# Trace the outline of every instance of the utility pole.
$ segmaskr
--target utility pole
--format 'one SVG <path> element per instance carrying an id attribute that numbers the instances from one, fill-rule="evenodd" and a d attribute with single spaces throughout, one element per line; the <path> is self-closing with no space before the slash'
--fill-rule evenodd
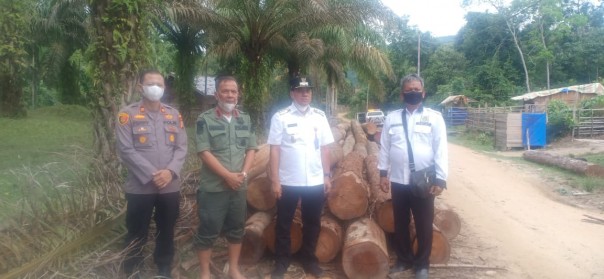
<path id="1" fill-rule="evenodd" d="M 420 76 L 421 58 L 421 33 L 418 29 L 418 44 L 417 61 L 417 75 Z"/>
<path id="2" fill-rule="evenodd" d="M 369 88 L 370 88 L 368 84 L 368 87 L 366 95 L 366 111 L 370 110 L 369 109 L 368 107 L 369 93 Z"/>

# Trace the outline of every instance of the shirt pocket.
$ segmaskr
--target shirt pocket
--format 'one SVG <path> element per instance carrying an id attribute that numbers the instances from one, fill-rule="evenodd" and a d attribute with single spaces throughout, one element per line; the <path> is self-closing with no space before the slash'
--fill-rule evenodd
<path id="1" fill-rule="evenodd" d="M 299 127 L 295 126 L 293 127 L 286 127 L 285 132 L 285 138 L 284 140 L 289 143 L 295 144 L 297 142 L 301 142 L 302 139 L 300 134 L 299 131 L 300 130 Z"/>
<path id="2" fill-rule="evenodd" d="M 222 129 L 220 130 L 210 130 L 209 129 L 211 150 L 222 150 L 228 148 L 228 138 L 227 140 L 226 130 Z"/>
<path id="3" fill-rule="evenodd" d="M 166 145 L 171 146 L 175 146 L 178 141 L 177 140 L 179 136 L 179 130 L 177 126 L 173 125 L 167 125 L 164 127 L 165 133 L 165 141 Z"/>
<path id="4" fill-rule="evenodd" d="M 236 147 L 239 149 L 246 149 L 249 144 L 250 132 L 247 130 L 237 130 L 235 131 L 236 139 Z"/>
<path id="5" fill-rule="evenodd" d="M 390 136 L 391 142 L 396 142 L 400 141 L 402 142 L 406 142 L 404 127 L 402 125 L 398 126 L 391 126 L 388 132 L 389 136 Z"/>
<path id="6" fill-rule="evenodd" d="M 152 143 L 151 136 L 152 134 L 150 125 L 146 124 L 142 124 L 134 126 L 133 131 L 133 141 L 135 149 L 147 149 L 152 147 Z"/>

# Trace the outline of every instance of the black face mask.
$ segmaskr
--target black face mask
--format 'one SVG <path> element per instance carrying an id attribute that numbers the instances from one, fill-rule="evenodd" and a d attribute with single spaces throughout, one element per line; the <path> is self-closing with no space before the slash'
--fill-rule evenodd
<path id="1" fill-rule="evenodd" d="M 406 103 L 410 105 L 416 105 L 420 103 L 423 99 L 422 92 L 416 91 L 410 91 L 412 92 L 407 92 L 403 93 L 403 101 Z"/>

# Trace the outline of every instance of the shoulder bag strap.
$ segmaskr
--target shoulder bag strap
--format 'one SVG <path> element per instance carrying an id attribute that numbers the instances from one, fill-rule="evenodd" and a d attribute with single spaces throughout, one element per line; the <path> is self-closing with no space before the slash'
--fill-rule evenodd
<path id="1" fill-rule="evenodd" d="M 406 140 L 407 146 L 407 150 L 409 162 L 410 171 L 413 172 L 415 171 L 415 167 L 413 153 L 410 141 L 409 142 L 408 129 L 407 125 L 408 127 L 406 116 L 406 108 L 403 108 L 402 113 L 402 119 Z"/>

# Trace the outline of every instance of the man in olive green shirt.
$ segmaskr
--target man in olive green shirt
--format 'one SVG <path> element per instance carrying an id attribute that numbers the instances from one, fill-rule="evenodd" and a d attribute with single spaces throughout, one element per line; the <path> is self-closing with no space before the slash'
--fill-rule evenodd
<path id="1" fill-rule="evenodd" d="M 216 79 L 216 91 L 215 95 L 218 102 L 218 106 L 203 113 L 197 119 L 196 141 L 198 154 L 202 162 L 200 186 L 197 195 L 200 223 L 195 240 L 202 273 L 200 279 L 210 279 L 210 269 L 211 249 L 216 238 L 223 232 L 229 244 L 229 277 L 235 279 L 245 278 L 239 271 L 238 261 L 241 249 L 241 242 L 244 232 L 246 209 L 246 198 L 247 172 L 251 166 L 257 149 L 256 137 L 253 131 L 249 115 L 235 109 L 239 95 L 239 90 L 237 82 L 233 76 L 223 76 Z"/>

